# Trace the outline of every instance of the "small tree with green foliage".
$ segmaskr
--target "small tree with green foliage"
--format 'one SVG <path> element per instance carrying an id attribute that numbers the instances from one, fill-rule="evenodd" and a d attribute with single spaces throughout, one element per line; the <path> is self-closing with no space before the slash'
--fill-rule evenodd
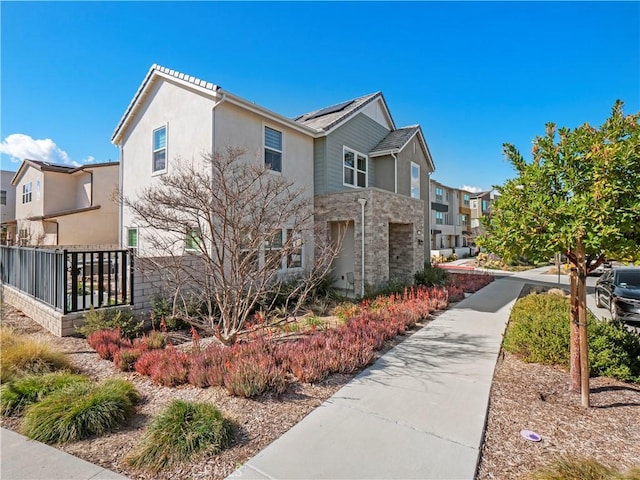
<path id="1" fill-rule="evenodd" d="M 640 114 L 623 115 L 623 102 L 617 100 L 610 116 L 599 129 L 586 123 L 572 130 L 567 128 L 556 129 L 555 123 L 547 123 L 545 135 L 536 137 L 532 151 L 532 160 L 527 162 L 513 145 L 505 144 L 503 148 L 504 154 L 517 172 L 517 177 L 496 188 L 500 194 L 492 207 L 492 215 L 485 223 L 486 232 L 479 241 L 487 250 L 499 254 L 507 261 L 522 255 L 534 260 L 548 259 L 558 252 L 564 252 L 571 266 L 572 325 L 571 334 L 571 367 L 572 389 L 576 390 L 582 387 L 582 404 L 589 407 L 588 367 L 586 325 L 586 275 L 608 258 L 626 261 L 637 261 L 640 257 Z"/>

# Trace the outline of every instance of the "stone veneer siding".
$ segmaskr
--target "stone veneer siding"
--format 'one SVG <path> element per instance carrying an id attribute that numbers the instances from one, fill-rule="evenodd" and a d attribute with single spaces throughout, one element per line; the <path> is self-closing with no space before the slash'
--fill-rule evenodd
<path id="1" fill-rule="evenodd" d="M 398 275 L 407 279 L 408 271 L 412 274 L 424 266 L 424 248 L 418 244 L 418 230 L 424 236 L 424 201 L 376 188 L 365 188 L 361 189 L 351 189 L 341 192 L 318 196 L 314 200 L 316 222 L 325 223 L 348 221 L 354 221 L 354 276 L 356 293 L 360 293 L 361 277 L 361 245 L 362 233 L 361 206 L 358 200 L 362 198 L 367 200 L 365 207 L 365 283 L 376 287 L 390 280 L 390 276 Z M 397 260 L 390 268 L 390 252 Z"/>

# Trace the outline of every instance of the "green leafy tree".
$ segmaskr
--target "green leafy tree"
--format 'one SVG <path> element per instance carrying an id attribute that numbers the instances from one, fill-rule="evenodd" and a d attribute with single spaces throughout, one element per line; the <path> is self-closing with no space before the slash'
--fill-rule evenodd
<path id="1" fill-rule="evenodd" d="M 532 260 L 548 259 L 558 252 L 564 252 L 571 266 L 572 327 L 571 332 L 571 376 L 573 390 L 582 389 L 582 404 L 589 407 L 588 385 L 589 371 L 587 354 L 586 317 L 586 275 L 608 258 L 624 261 L 638 261 L 640 257 L 640 114 L 623 115 L 623 102 L 616 101 L 611 115 L 600 128 L 595 128 L 586 123 L 572 130 L 567 128 L 557 129 L 554 123 L 547 124 L 545 136 L 535 137 L 531 161 L 526 161 L 513 145 L 505 144 L 502 151 L 517 172 L 517 177 L 496 188 L 500 195 L 492 206 L 492 215 L 485 223 L 486 231 L 479 243 L 490 251 L 501 255 L 507 262 L 523 255 Z"/>

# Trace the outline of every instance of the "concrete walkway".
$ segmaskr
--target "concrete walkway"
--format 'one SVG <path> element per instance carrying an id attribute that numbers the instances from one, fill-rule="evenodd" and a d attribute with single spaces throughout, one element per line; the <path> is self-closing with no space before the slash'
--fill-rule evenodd
<path id="1" fill-rule="evenodd" d="M 5 480 L 86 480 L 127 479 L 122 476 L 104 468 L 97 466 L 52 447 L 29 439 L 10 430 L 2 428 L 0 434 L 0 479 Z"/>
<path id="2" fill-rule="evenodd" d="M 472 479 L 475 473 L 481 446 L 493 374 L 505 327 L 512 306 L 526 281 L 522 279 L 512 277 L 498 280 L 446 311 L 428 325 L 388 352 L 290 430 L 250 460 L 227 478 L 254 479 Z"/>

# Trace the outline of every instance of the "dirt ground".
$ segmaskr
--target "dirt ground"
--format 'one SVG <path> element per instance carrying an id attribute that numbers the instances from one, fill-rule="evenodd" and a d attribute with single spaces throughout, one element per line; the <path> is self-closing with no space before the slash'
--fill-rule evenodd
<path id="1" fill-rule="evenodd" d="M 46 340 L 59 349 L 66 352 L 75 366 L 96 380 L 118 377 L 131 381 L 142 394 L 143 400 L 129 426 L 115 433 L 56 447 L 67 452 L 133 479 L 218 479 L 226 477 L 247 460 L 289 429 L 351 379 L 351 375 L 334 375 L 316 385 L 293 383 L 281 397 L 265 396 L 252 400 L 229 396 L 224 388 L 216 387 L 202 389 L 190 386 L 171 388 L 154 385 L 149 379 L 134 373 L 119 372 L 110 361 L 101 360 L 84 339 L 70 337 L 58 338 L 50 334 L 26 316 L 5 305 L 2 309 L 2 324 Z M 640 464 L 640 387 L 604 378 L 591 379 L 591 409 L 581 408 L 579 395 L 568 393 L 568 374 L 560 369 L 521 362 L 509 353 L 501 356 L 496 369 L 491 394 L 487 427 L 477 479 L 517 479 L 561 452 L 594 457 L 604 463 L 621 468 Z M 238 425 L 238 434 L 234 446 L 218 456 L 204 457 L 154 474 L 132 469 L 122 460 L 138 440 L 151 418 L 175 398 L 214 403 Z M 535 431 L 542 436 L 541 442 L 531 442 L 519 436 L 522 429 Z M 19 418 L 2 418 L 2 426 L 19 432 Z"/>

